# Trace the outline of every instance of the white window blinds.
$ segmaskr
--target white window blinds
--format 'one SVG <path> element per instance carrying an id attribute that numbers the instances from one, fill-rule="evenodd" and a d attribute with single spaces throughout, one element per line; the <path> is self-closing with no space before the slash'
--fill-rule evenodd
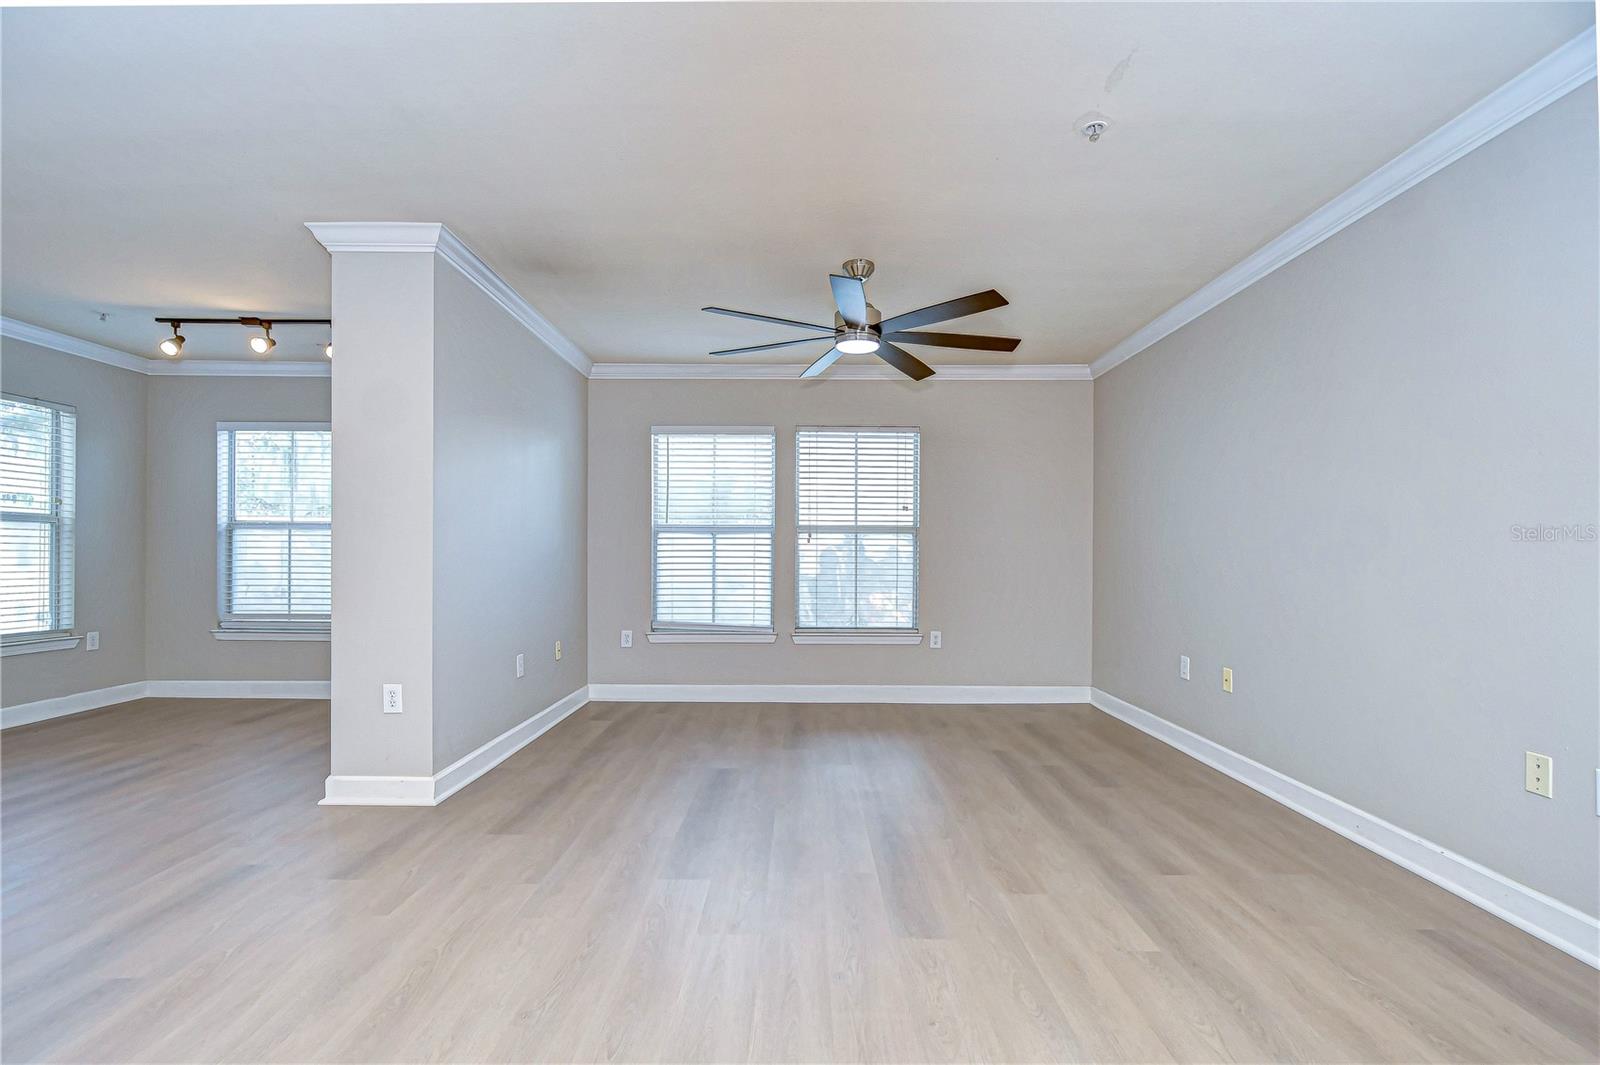
<path id="1" fill-rule="evenodd" d="M 73 628 L 74 576 L 75 411 L 70 407 L 7 395 L 0 397 L 0 634 L 8 638 L 65 634 Z"/>
<path id="2" fill-rule="evenodd" d="M 217 434 L 219 619 L 221 628 L 328 628 L 331 614 L 331 433 L 325 425 L 219 425 Z"/>
<path id="3" fill-rule="evenodd" d="M 774 432 L 771 428 L 657 428 L 652 429 L 652 629 L 658 631 L 770 632 L 772 628 L 772 606 L 775 473 Z"/>
<path id="4" fill-rule="evenodd" d="M 803 630 L 915 630 L 917 626 L 920 430 L 913 428 L 801 428 L 796 433 L 797 552 L 797 628 Z"/>

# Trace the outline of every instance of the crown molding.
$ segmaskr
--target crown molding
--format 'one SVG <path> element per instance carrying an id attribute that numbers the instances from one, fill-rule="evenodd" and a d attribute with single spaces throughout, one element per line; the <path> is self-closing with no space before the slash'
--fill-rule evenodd
<path id="1" fill-rule="evenodd" d="M 1279 235 L 1094 360 L 1090 365 L 1092 376 L 1097 378 L 1179 329 L 1445 167 L 1596 77 L 1596 30 L 1591 27 Z"/>
<path id="2" fill-rule="evenodd" d="M 145 364 L 149 361 L 123 351 L 8 317 L 0 316 L 0 336 L 25 342 L 139 373 L 148 373 Z"/>
<path id="3" fill-rule="evenodd" d="M 330 253 L 361 253 L 388 252 L 437 254 L 478 287 L 550 349 L 584 375 L 589 375 L 592 363 L 585 353 L 516 291 L 443 223 L 369 222 L 307 222 L 306 227 Z"/>
<path id="4" fill-rule="evenodd" d="M 806 364 L 736 364 L 720 362 L 712 364 L 680 364 L 674 363 L 640 364 L 594 363 L 589 375 L 593 380 L 768 380 L 799 381 Z M 1029 365 L 970 365 L 937 367 L 931 382 L 978 381 L 1087 381 L 1091 379 L 1089 366 L 1080 364 Z M 892 368 L 867 365 L 836 366 L 817 382 L 832 380 L 858 380 L 912 383 Z"/>
<path id="5" fill-rule="evenodd" d="M 221 377 L 281 377 L 326 378 L 331 376 L 331 361 L 325 359 L 321 361 L 267 361 L 255 362 L 212 360 L 184 360 L 164 361 L 146 360 L 148 366 L 143 372 L 150 376 Z"/>
<path id="6" fill-rule="evenodd" d="M 332 367 L 326 362 L 168 360 L 157 361 L 8 317 L 0 317 L 0 335 L 147 376 L 306 377 L 329 377 Z"/>

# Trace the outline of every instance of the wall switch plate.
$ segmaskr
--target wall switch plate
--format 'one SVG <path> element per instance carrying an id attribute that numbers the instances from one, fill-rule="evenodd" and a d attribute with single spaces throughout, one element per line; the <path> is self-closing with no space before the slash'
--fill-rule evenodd
<path id="1" fill-rule="evenodd" d="M 929 645 L 930 649 L 938 649 L 942 648 L 942 630 L 932 630 L 929 635 Z"/>
<path id="2" fill-rule="evenodd" d="M 100 635 L 97 630 L 86 633 L 85 641 L 87 651 L 93 651 L 98 650 L 100 646 Z"/>
<path id="3" fill-rule="evenodd" d="M 555 661 L 560 661 L 562 657 L 562 645 L 560 640 L 555 641 L 554 654 Z"/>
<path id="4" fill-rule="evenodd" d="M 1191 664 L 1188 656 L 1180 656 L 1179 669 L 1179 675 L 1181 679 L 1186 680 L 1191 679 Z"/>
<path id="5" fill-rule="evenodd" d="M 515 669 L 516 677 L 521 678 L 525 675 L 525 653 L 518 653 L 515 658 Z"/>
<path id="6" fill-rule="evenodd" d="M 384 684 L 382 688 L 383 696 L 383 713 L 388 714 L 398 714 L 403 712 L 402 684 Z"/>
<path id="7" fill-rule="evenodd" d="M 633 630 L 621 630 L 620 641 L 621 648 L 631 648 L 633 645 Z"/>
<path id="8" fill-rule="evenodd" d="M 1233 670 L 1227 666 L 1222 669 L 1222 691 L 1226 693 L 1233 693 Z"/>
<path id="9" fill-rule="evenodd" d="M 1529 751 L 1525 753 L 1525 790 L 1548 798 L 1553 797 L 1553 760 L 1548 756 Z"/>

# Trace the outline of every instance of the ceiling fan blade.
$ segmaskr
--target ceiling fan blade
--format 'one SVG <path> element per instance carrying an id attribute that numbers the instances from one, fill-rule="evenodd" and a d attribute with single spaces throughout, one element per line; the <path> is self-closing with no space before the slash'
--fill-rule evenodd
<path id="1" fill-rule="evenodd" d="M 854 329 L 866 329 L 867 319 L 867 304 L 863 279 L 839 275 L 830 275 L 830 281 L 837 308 L 846 325 Z"/>
<path id="2" fill-rule="evenodd" d="M 945 333 L 897 331 L 883 334 L 883 339 L 897 342 L 978 350 L 1003 351 L 1014 351 L 1020 344 L 1020 339 L 989 336 Z"/>
<path id="3" fill-rule="evenodd" d="M 914 380 L 920 381 L 934 375 L 934 370 L 909 353 L 891 343 L 883 342 L 875 353 L 887 363 Z"/>
<path id="4" fill-rule="evenodd" d="M 809 336 L 785 341 L 736 348 L 712 351 L 708 354 L 715 356 L 721 356 L 734 355 L 780 348 L 800 344 L 811 344 L 819 340 L 828 339 L 820 336 Z"/>
<path id="5" fill-rule="evenodd" d="M 811 330 L 832 334 L 835 327 L 802 322 L 783 318 L 717 307 L 703 307 L 703 311 L 717 314 Z"/>
<path id="6" fill-rule="evenodd" d="M 800 376 L 804 379 L 817 377 L 834 364 L 843 354 L 838 348 L 834 347 L 806 368 Z"/>
<path id="7" fill-rule="evenodd" d="M 995 290 L 986 291 L 905 313 L 880 322 L 880 328 L 884 333 L 916 328 L 920 326 L 966 316 L 1007 305 L 1008 301 Z"/>

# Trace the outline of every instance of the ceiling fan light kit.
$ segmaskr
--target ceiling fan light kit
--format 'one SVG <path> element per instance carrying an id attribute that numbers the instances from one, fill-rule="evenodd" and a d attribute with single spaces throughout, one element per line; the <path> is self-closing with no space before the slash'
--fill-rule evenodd
<path id="1" fill-rule="evenodd" d="M 803 379 L 819 376 L 843 355 L 874 354 L 906 376 L 919 381 L 935 375 L 934 370 L 895 343 L 1013 352 L 1021 342 L 1016 338 L 912 331 L 921 326 L 966 316 L 1007 305 L 1008 301 L 993 289 L 884 319 L 866 297 L 865 282 L 876 268 L 870 259 L 854 258 L 843 262 L 844 274 L 832 274 L 829 278 L 835 305 L 834 327 L 712 306 L 701 308 L 707 312 L 829 334 L 710 352 L 712 356 L 738 355 L 830 339 L 834 344 L 800 374 Z"/>

